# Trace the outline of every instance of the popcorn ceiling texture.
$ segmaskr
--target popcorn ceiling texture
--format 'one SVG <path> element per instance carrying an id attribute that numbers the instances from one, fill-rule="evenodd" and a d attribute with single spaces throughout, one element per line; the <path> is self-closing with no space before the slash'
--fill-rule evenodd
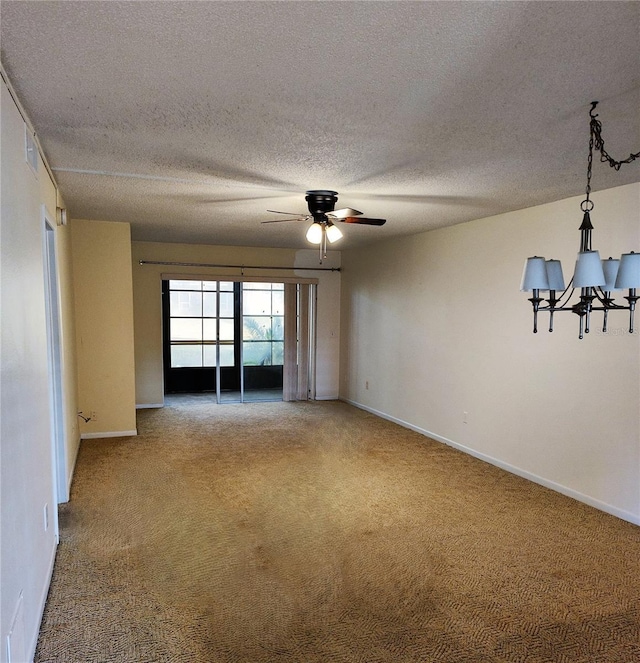
<path id="1" fill-rule="evenodd" d="M 268 208 L 305 213 L 304 190 L 325 187 L 339 191 L 339 204 L 390 220 L 384 228 L 348 227 L 342 248 L 397 235 L 413 233 L 581 194 L 585 185 L 589 101 L 597 98 L 608 149 L 618 159 L 640 148 L 640 2 L 10 2 L 2 1 L 2 64 L 33 122 L 73 217 L 131 222 L 134 240 L 303 247 L 305 227 L 294 223 L 260 226 Z M 598 163 L 594 172 L 594 190 L 640 180 L 639 161 L 617 173 Z"/>

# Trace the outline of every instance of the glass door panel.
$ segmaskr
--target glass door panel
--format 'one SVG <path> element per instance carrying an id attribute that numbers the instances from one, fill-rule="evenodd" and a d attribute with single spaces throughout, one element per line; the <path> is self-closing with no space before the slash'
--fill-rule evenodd
<path id="1" fill-rule="evenodd" d="M 262 283 L 244 282 L 242 286 L 242 364 L 243 402 L 282 400 L 284 327 L 284 283 Z"/>
<path id="2" fill-rule="evenodd" d="M 237 340 L 239 336 L 238 328 L 239 285 L 231 282 L 177 279 L 163 281 L 164 323 L 164 336 L 165 392 L 170 393 L 214 392 L 217 401 L 226 400 L 240 401 L 240 360 Z"/>

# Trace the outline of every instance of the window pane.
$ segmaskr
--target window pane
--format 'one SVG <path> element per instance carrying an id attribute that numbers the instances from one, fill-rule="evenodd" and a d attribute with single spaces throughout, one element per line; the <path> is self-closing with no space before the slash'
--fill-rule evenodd
<path id="1" fill-rule="evenodd" d="M 284 342 L 273 342 L 272 345 L 272 364 L 277 366 L 284 365 Z"/>
<path id="2" fill-rule="evenodd" d="M 202 319 L 186 319 L 174 318 L 170 320 L 170 341 L 184 341 L 191 340 L 202 341 Z"/>
<path id="3" fill-rule="evenodd" d="M 198 345 L 186 345 L 182 346 L 178 345 L 171 345 L 171 364 L 172 368 L 191 367 L 198 367 L 202 366 L 202 346 Z"/>
<path id="4" fill-rule="evenodd" d="M 229 366 L 232 367 L 235 365 L 234 360 L 234 347 L 232 343 L 231 345 L 220 345 L 220 366 L 225 367 Z M 217 345 L 213 345 L 208 345 L 204 346 L 204 366 L 211 367 L 216 367 L 216 349 Z"/>
<path id="5" fill-rule="evenodd" d="M 234 282 L 220 282 L 220 290 L 223 291 L 233 291 Z"/>
<path id="6" fill-rule="evenodd" d="M 220 345 L 220 367 L 234 367 L 234 345 Z M 211 345 L 207 346 L 204 346 L 204 365 L 215 367 L 216 365 L 216 345 Z"/>
<path id="7" fill-rule="evenodd" d="M 215 341 L 217 337 L 216 336 L 216 319 L 203 319 L 202 323 L 203 329 L 203 340 L 208 341 Z"/>
<path id="8" fill-rule="evenodd" d="M 198 292 L 174 291 L 170 293 L 170 315 L 173 317 L 187 316 L 192 317 L 197 317 L 202 315 L 202 294 Z"/>
<path id="9" fill-rule="evenodd" d="M 170 290 L 191 290 L 202 291 L 202 282 L 198 280 L 169 280 L 169 286 Z"/>
<path id="10" fill-rule="evenodd" d="M 284 283 L 273 283 L 272 286 L 273 286 L 273 290 L 279 290 L 283 291 L 284 289 Z"/>
<path id="11" fill-rule="evenodd" d="M 284 315 L 284 294 L 283 290 L 278 292 L 272 292 L 272 314 L 277 315 Z"/>
<path id="12" fill-rule="evenodd" d="M 217 282 L 215 281 L 204 281 L 203 284 L 203 290 L 208 291 L 213 291 L 217 290 Z"/>
<path id="13" fill-rule="evenodd" d="M 234 341 L 234 323 L 233 319 L 220 319 L 220 341 Z"/>
<path id="14" fill-rule="evenodd" d="M 217 313 L 216 294 L 215 292 L 206 292 L 202 294 L 203 298 L 203 310 L 202 315 L 205 317 L 216 317 Z"/>
<path id="15" fill-rule="evenodd" d="M 243 316 L 243 340 L 270 340 L 271 334 L 271 318 L 268 316 L 259 317 L 253 316 Z"/>
<path id="16" fill-rule="evenodd" d="M 214 345 L 207 345 L 203 346 L 203 366 L 208 367 L 216 367 L 216 347 L 215 343 Z"/>
<path id="17" fill-rule="evenodd" d="M 235 365 L 234 356 L 234 345 L 220 345 L 220 366 L 231 366 L 231 367 Z"/>
<path id="18" fill-rule="evenodd" d="M 224 317 L 233 318 L 234 314 L 234 296 L 233 292 L 220 292 L 220 309 L 219 316 Z"/>
<path id="19" fill-rule="evenodd" d="M 281 316 L 274 316 L 272 319 L 272 326 L 271 339 L 280 341 L 284 340 L 284 318 Z"/>
<path id="20" fill-rule="evenodd" d="M 271 315 L 271 291 L 248 291 L 244 293 L 243 300 L 243 315 Z"/>
<path id="21" fill-rule="evenodd" d="M 243 345 L 243 364 L 246 366 L 267 365 L 271 365 L 271 342 L 245 342 Z"/>

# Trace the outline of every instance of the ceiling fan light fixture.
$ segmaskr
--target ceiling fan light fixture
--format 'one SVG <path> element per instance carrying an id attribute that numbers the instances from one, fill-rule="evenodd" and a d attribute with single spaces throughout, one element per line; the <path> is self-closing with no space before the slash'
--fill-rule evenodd
<path id="1" fill-rule="evenodd" d="M 333 244 L 343 237 L 342 231 L 333 222 L 355 223 L 366 225 L 380 226 L 386 223 L 385 219 L 362 217 L 362 212 L 350 207 L 334 210 L 337 200 L 337 192 L 330 190 L 308 190 L 305 199 L 308 204 L 309 214 L 305 216 L 290 212 L 280 212 L 273 210 L 266 210 L 273 213 L 296 217 L 292 219 L 280 219 L 265 221 L 261 223 L 272 223 L 292 220 L 306 222 L 313 220 L 306 232 L 306 238 L 309 243 L 319 246 L 320 264 L 327 255 L 327 248 L 329 243 Z"/>
<path id="2" fill-rule="evenodd" d="M 326 228 L 326 232 L 327 238 L 329 242 L 333 243 L 339 240 L 344 236 L 338 227 L 329 222 Z"/>
<path id="3" fill-rule="evenodd" d="M 306 234 L 306 238 L 310 243 L 315 244 L 320 244 L 322 240 L 323 232 L 323 228 L 321 224 L 315 221 L 308 229 Z"/>

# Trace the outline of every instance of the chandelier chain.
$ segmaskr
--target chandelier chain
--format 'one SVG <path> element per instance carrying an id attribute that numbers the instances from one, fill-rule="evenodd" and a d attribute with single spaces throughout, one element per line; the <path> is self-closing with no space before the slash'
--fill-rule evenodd
<path id="1" fill-rule="evenodd" d="M 595 148 L 601 153 L 600 162 L 606 162 L 617 171 L 625 164 L 630 163 L 640 157 L 640 152 L 630 154 L 628 158 L 620 161 L 613 159 L 606 150 L 604 140 L 602 137 L 602 123 L 597 119 L 598 115 L 593 112 L 599 102 L 594 101 L 590 111 L 591 123 L 590 121 L 591 133 Z"/>
<path id="2" fill-rule="evenodd" d="M 600 152 L 600 162 L 607 163 L 618 172 L 622 165 L 632 162 L 640 157 L 640 152 L 630 154 L 628 158 L 619 161 L 612 158 L 606 150 L 604 140 L 602 136 L 602 123 L 597 119 L 599 114 L 593 113 L 599 101 L 593 101 L 590 110 L 590 134 L 587 173 L 586 198 L 580 206 L 585 211 L 593 209 L 593 203 L 590 199 L 593 156 L 593 152 L 594 148 Z"/>

